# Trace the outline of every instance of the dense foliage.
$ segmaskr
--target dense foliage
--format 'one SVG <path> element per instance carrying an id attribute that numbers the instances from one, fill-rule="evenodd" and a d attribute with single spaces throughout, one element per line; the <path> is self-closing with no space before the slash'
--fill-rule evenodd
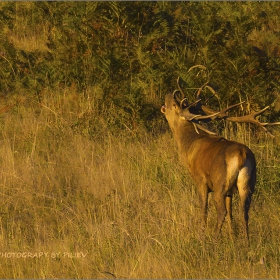
<path id="1" fill-rule="evenodd" d="M 119 115 L 114 117 L 113 124 L 135 130 L 142 121 L 149 128 L 149 121 L 158 117 L 158 109 L 166 92 L 175 89 L 177 75 L 186 82 L 185 87 L 191 88 L 200 86 L 203 82 L 203 73 L 199 72 L 186 73 L 192 65 L 205 65 L 210 73 L 211 85 L 219 95 L 222 106 L 244 99 L 255 109 L 272 103 L 272 114 L 269 119 L 274 120 L 279 112 L 280 31 L 279 2 L 253 2 L 144 2 L 0 2 L 0 90 L 2 95 L 16 94 L 37 96 L 40 102 L 43 91 L 47 89 L 73 87 L 80 93 L 91 94 L 118 110 Z M 194 95 L 193 89 L 187 94 Z"/>

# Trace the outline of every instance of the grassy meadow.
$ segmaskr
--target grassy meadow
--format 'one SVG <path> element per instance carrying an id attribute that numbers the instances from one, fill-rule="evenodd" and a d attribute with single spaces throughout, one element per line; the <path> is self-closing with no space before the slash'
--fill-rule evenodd
<path id="1" fill-rule="evenodd" d="M 202 241 L 199 234 L 199 205 L 196 189 L 188 174 L 179 163 L 175 143 L 164 119 L 158 121 L 161 133 L 148 132 L 139 126 L 136 131 L 112 129 L 111 124 L 117 113 L 115 108 L 102 106 L 94 92 L 88 95 L 77 95 L 74 90 L 57 90 L 57 92 L 45 92 L 40 98 L 40 103 L 36 98 L 16 96 L 8 100 L 1 98 L 0 192 L 0 278 L 213 278 L 280 278 L 280 239 L 279 144 L 262 133 L 257 141 L 240 132 L 235 139 L 247 143 L 256 154 L 258 166 L 258 179 L 250 213 L 250 228 L 251 248 L 246 247 L 239 217 L 239 198 L 235 195 L 233 208 L 235 236 L 230 236 L 226 221 L 220 239 L 216 242 L 212 237 L 216 216 L 214 207 L 210 200 L 208 224 L 205 237 Z M 276 136 L 279 128 L 274 128 Z"/>

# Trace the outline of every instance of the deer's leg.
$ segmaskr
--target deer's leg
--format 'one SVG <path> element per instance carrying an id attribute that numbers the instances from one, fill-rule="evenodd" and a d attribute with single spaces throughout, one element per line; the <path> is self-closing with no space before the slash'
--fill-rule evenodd
<path id="1" fill-rule="evenodd" d="M 226 198 L 226 209 L 228 217 L 228 220 L 230 228 L 231 233 L 233 232 L 232 219 L 232 195 L 227 195 Z"/>
<path id="2" fill-rule="evenodd" d="M 251 197 L 254 191 L 254 189 L 256 178 L 255 170 L 254 168 L 250 169 L 250 164 L 246 164 L 249 166 L 246 166 L 240 171 L 237 182 L 237 185 L 241 201 L 241 207 L 243 222 L 245 237 L 247 241 L 248 245 L 249 243 L 248 223 L 249 217 L 249 210 L 251 202 Z"/>
<path id="3" fill-rule="evenodd" d="M 198 191 L 200 202 L 201 213 L 202 223 L 202 231 L 204 231 L 206 227 L 207 220 L 208 202 L 208 192 L 209 194 L 208 188 L 206 184 L 201 184 L 199 187 Z"/>
<path id="4" fill-rule="evenodd" d="M 246 193 L 242 193 L 244 194 L 240 195 L 241 201 L 241 207 L 243 222 L 245 237 L 248 243 L 249 243 L 248 223 L 249 219 L 249 210 L 251 202 L 251 194 L 249 191 Z"/>
<path id="5" fill-rule="evenodd" d="M 221 230 L 223 222 L 227 213 L 225 200 L 226 196 L 226 195 L 220 192 L 214 192 L 213 197 L 215 203 L 217 214 L 217 222 L 216 226 L 215 235 L 216 238 L 219 237 Z"/>

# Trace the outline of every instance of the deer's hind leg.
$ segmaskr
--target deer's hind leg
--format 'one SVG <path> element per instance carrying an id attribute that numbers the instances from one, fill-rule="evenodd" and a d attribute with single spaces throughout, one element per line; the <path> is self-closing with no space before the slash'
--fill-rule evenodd
<path id="1" fill-rule="evenodd" d="M 213 194 L 213 198 L 214 200 L 217 213 L 217 222 L 215 232 L 215 237 L 218 238 L 220 234 L 223 223 L 227 213 L 226 204 L 226 194 L 225 194 L 221 192 L 214 192 Z"/>
<path id="2" fill-rule="evenodd" d="M 232 217 L 232 196 L 231 194 L 227 194 L 226 197 L 226 208 L 228 219 L 229 226 L 230 228 L 230 232 L 233 233 Z"/>
<path id="3" fill-rule="evenodd" d="M 249 210 L 251 202 L 251 198 L 254 191 L 255 184 L 256 180 L 256 175 L 255 168 L 250 168 L 250 164 L 246 166 L 240 170 L 237 181 L 237 187 L 239 192 L 241 203 L 241 207 L 244 230 L 245 236 L 249 244 L 248 222 L 249 218 Z"/>

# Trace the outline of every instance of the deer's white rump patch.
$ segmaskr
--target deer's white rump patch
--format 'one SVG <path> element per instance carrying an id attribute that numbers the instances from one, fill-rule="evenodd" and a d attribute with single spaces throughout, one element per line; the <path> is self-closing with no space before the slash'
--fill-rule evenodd
<path id="1" fill-rule="evenodd" d="M 240 196 L 241 196 L 247 192 L 247 186 L 250 179 L 253 167 L 252 164 L 249 159 L 246 159 L 246 160 L 243 167 L 240 169 L 239 174 L 237 180 L 237 185 Z"/>
<path id="2" fill-rule="evenodd" d="M 230 158 L 227 163 L 227 186 L 229 187 L 233 185 L 237 178 L 239 171 L 239 160 L 238 156 L 233 156 L 235 157 Z"/>

